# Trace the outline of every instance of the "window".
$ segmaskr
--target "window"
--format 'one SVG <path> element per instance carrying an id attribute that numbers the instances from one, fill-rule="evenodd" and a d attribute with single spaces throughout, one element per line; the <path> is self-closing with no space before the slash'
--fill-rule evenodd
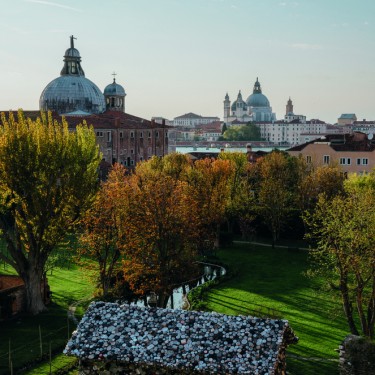
<path id="1" fill-rule="evenodd" d="M 362 161 L 363 166 L 364 165 L 368 165 L 368 158 L 363 158 Z"/>
<path id="2" fill-rule="evenodd" d="M 310 164 L 312 161 L 312 157 L 308 155 L 306 157 L 306 163 Z"/>
<path id="3" fill-rule="evenodd" d="M 347 165 L 351 165 L 351 158 L 347 158 Z"/>
<path id="4" fill-rule="evenodd" d="M 340 158 L 340 165 L 345 165 L 346 161 L 346 158 Z"/>
<path id="5" fill-rule="evenodd" d="M 148 138 L 151 138 L 151 132 L 148 132 Z"/>
<path id="6" fill-rule="evenodd" d="M 134 154 L 134 149 L 131 149 L 131 154 Z"/>
<path id="7" fill-rule="evenodd" d="M 323 164 L 329 164 L 330 160 L 330 156 L 328 155 L 324 155 L 323 158 Z"/>
<path id="8" fill-rule="evenodd" d="M 158 138 L 159 137 L 159 133 L 158 130 L 155 134 L 155 137 Z"/>
<path id="9" fill-rule="evenodd" d="M 96 134 L 97 137 L 103 137 L 103 132 L 101 131 L 97 131 Z"/>
<path id="10" fill-rule="evenodd" d="M 140 132 L 140 138 L 143 138 L 143 132 Z"/>
<path id="11" fill-rule="evenodd" d="M 123 139 L 123 133 L 124 132 L 120 131 L 119 136 L 120 139 Z"/>
<path id="12" fill-rule="evenodd" d="M 131 164 L 133 167 L 134 163 L 134 160 L 131 160 L 130 162 L 130 166 Z"/>
<path id="13" fill-rule="evenodd" d="M 356 163 L 357 165 L 361 165 L 361 159 L 359 158 L 357 158 Z"/>
<path id="14" fill-rule="evenodd" d="M 107 132 L 107 142 L 110 142 L 111 140 L 111 132 Z"/>
<path id="15" fill-rule="evenodd" d="M 130 138 L 134 138 L 134 132 L 132 132 L 134 131 L 130 132 Z"/>

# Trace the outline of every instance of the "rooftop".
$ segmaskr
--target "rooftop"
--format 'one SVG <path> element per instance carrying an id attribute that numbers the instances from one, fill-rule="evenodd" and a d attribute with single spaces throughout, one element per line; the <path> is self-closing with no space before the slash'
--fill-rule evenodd
<path id="1" fill-rule="evenodd" d="M 247 316 L 231 316 L 215 313 L 179 310 L 148 308 L 112 303 L 94 302 L 90 306 L 64 350 L 65 354 L 76 356 L 85 361 L 111 360 L 149 366 L 158 365 L 162 368 L 177 369 L 190 369 L 192 373 L 239 374 L 274 374 L 279 365 L 279 355 L 286 345 L 297 341 L 286 320 L 261 319 Z"/>
<path id="2" fill-rule="evenodd" d="M 309 145 L 322 143 L 327 144 L 336 151 L 359 151 L 370 152 L 375 150 L 375 144 L 373 140 L 368 139 L 367 135 L 363 133 L 359 132 L 354 132 L 352 133 L 326 134 L 319 137 L 311 141 L 293 147 L 288 149 L 287 151 L 300 151 Z"/>

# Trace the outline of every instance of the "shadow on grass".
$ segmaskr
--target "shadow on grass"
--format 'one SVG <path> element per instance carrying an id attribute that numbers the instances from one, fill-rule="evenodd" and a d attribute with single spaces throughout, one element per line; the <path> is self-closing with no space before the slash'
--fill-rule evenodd
<path id="1" fill-rule="evenodd" d="M 9 358 L 12 362 L 14 371 L 23 367 L 30 363 L 43 357 L 48 357 L 49 353 L 49 347 L 51 344 L 51 351 L 54 352 L 62 350 L 75 327 L 72 322 L 68 322 L 66 309 L 56 304 L 51 304 L 47 311 L 35 316 L 33 315 L 23 314 L 10 321 L 0 323 L 1 340 L 0 341 L 0 374 L 9 374 Z M 10 349 L 10 357 L 9 354 L 9 347 Z"/>

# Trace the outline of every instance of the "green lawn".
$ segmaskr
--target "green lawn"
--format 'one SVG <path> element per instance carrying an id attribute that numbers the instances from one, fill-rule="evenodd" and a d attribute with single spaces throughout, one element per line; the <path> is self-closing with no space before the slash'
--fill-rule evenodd
<path id="1" fill-rule="evenodd" d="M 288 319 L 292 328 L 300 339 L 298 344 L 290 346 L 288 350 L 288 371 L 290 375 L 337 374 L 337 362 L 306 360 L 302 358 L 338 359 L 335 350 L 347 333 L 346 321 L 342 317 L 340 305 L 329 296 L 320 290 L 320 284 L 316 281 L 306 278 L 302 273 L 308 269 L 307 252 L 242 244 L 218 252 L 220 260 L 237 273 L 235 277 L 216 286 L 209 291 L 207 298 L 208 309 L 227 314 L 241 314 Z M 0 324 L 0 374 L 9 374 L 8 357 L 8 348 L 10 339 L 14 368 L 40 356 L 39 329 L 40 325 L 43 338 L 43 353 L 47 355 L 50 343 L 53 350 L 61 351 L 74 327 L 71 322 L 68 333 L 67 320 L 67 307 L 75 302 L 85 300 L 91 296 L 94 288 L 92 283 L 77 266 L 72 265 L 70 269 L 57 269 L 48 277 L 53 295 L 53 302 L 46 313 L 36 316 L 22 316 L 13 321 Z M 44 368 L 40 367 L 27 374 L 49 373 L 49 364 Z M 54 366 L 61 367 L 67 359 L 59 355 Z M 78 315 L 84 312 L 82 308 L 77 310 Z M 8 267 L 5 272 L 12 272 Z M 4 272 L 3 265 L 0 272 Z"/>
<path id="2" fill-rule="evenodd" d="M 52 293 L 52 302 L 48 307 L 48 311 L 36 316 L 22 315 L 13 320 L 0 323 L 0 374 L 9 374 L 9 342 L 11 349 L 11 358 L 14 370 L 23 366 L 23 365 L 40 357 L 39 326 L 42 337 L 42 348 L 43 356 L 47 358 L 50 344 L 53 352 L 61 352 L 72 332 L 75 328 L 74 324 L 70 321 L 68 325 L 67 310 L 70 305 L 80 301 L 77 307 L 76 315 L 80 316 L 83 312 L 84 301 L 92 297 L 94 285 L 87 277 L 85 272 L 77 266 L 72 264 L 69 269 L 65 268 L 64 269 L 58 268 L 54 270 L 52 275 L 48 275 L 48 281 L 50 285 Z M 0 271 L 2 273 L 15 273 L 11 269 L 2 265 Z"/>
<path id="3" fill-rule="evenodd" d="M 288 348 L 288 373 L 296 375 L 303 374 L 338 374 L 337 362 L 329 361 L 304 360 L 300 358 L 291 358 L 295 356 L 309 358 L 337 359 L 338 355 L 335 351 L 348 332 L 346 322 L 341 313 L 341 305 L 321 290 L 319 282 L 305 277 L 303 273 L 308 269 L 307 252 L 282 248 L 273 248 L 243 244 L 219 251 L 218 255 L 221 261 L 229 266 L 229 268 L 238 272 L 237 276 L 216 286 L 207 293 L 207 308 L 211 310 L 227 314 L 238 314 L 287 319 L 295 333 L 299 338 L 299 343 Z"/>

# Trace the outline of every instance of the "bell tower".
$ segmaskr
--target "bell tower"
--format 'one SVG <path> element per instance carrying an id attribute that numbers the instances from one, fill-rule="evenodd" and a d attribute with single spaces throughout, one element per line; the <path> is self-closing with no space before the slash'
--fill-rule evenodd
<path id="1" fill-rule="evenodd" d="M 230 102 L 231 104 L 228 93 L 226 93 L 224 102 L 224 122 L 227 122 L 229 117 L 230 117 Z"/>
<path id="2" fill-rule="evenodd" d="M 286 106 L 286 115 L 290 115 L 293 114 L 293 106 L 291 98 L 289 96 L 289 99 Z"/>

